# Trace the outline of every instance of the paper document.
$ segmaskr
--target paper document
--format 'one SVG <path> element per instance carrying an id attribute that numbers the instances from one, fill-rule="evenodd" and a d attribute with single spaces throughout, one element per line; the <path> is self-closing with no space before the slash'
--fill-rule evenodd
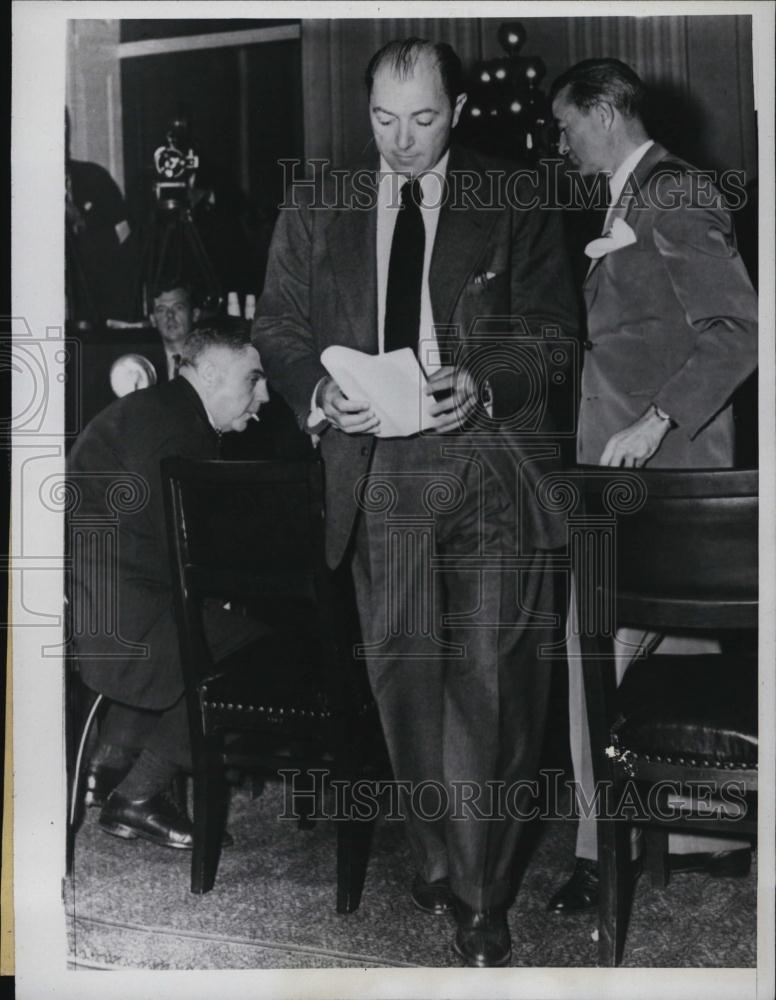
<path id="1" fill-rule="evenodd" d="M 321 355 L 321 361 L 348 399 L 361 399 L 369 401 L 380 421 L 379 437 L 406 437 L 432 427 L 433 421 L 428 412 L 435 398 L 425 394 L 426 379 L 412 350 L 408 348 L 377 355 L 371 355 L 346 347 L 337 345 L 326 348 Z"/>

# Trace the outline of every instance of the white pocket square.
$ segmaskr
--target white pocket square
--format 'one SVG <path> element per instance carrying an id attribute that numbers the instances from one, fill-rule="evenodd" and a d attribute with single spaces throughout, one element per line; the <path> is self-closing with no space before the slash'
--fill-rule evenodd
<path id="1" fill-rule="evenodd" d="M 637 242 L 636 235 L 630 226 L 623 219 L 615 218 L 607 234 L 588 243 L 585 248 L 585 254 L 592 259 L 597 259 L 607 254 L 633 244 Z"/>
<path id="2" fill-rule="evenodd" d="M 476 275 L 473 279 L 474 285 L 486 286 L 497 276 L 495 272 L 490 271 L 486 271 Z"/>

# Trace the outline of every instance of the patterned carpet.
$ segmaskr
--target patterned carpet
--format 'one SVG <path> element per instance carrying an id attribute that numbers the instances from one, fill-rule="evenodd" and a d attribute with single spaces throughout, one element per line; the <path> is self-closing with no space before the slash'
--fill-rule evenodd
<path id="1" fill-rule="evenodd" d="M 412 877 L 412 866 L 401 822 L 382 820 L 377 824 L 361 906 L 354 914 L 335 914 L 335 823 L 320 821 L 310 830 L 299 830 L 294 822 L 276 819 L 283 808 L 283 787 L 273 781 L 256 800 L 243 787 L 234 791 L 229 826 L 236 844 L 223 852 L 214 890 L 200 897 L 189 893 L 189 855 L 138 841 L 127 842 L 105 835 L 98 827 L 96 811 L 91 809 L 77 838 L 74 873 L 64 886 L 71 968 L 216 969 L 442 967 L 458 964 L 451 947 L 453 924 L 446 918 L 431 918 L 415 910 L 406 893 Z M 645 876 L 637 885 L 623 963 L 625 967 L 753 968 L 756 962 L 756 862 L 748 878 L 716 881 L 701 875 L 675 875 L 666 889 L 653 889 Z M 525 872 L 510 916 L 514 967 L 593 967 L 596 959 L 595 916 L 557 917 L 545 912 L 546 899 L 571 867 L 574 838 L 574 822 L 557 818 L 534 824 Z"/>

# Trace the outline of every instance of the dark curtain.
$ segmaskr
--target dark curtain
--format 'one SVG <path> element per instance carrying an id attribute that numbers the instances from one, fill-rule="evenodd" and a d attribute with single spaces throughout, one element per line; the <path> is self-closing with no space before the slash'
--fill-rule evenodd
<path id="1" fill-rule="evenodd" d="M 745 169 L 747 181 L 756 175 L 757 158 L 751 47 L 751 17 L 744 15 L 634 17 L 520 18 L 528 36 L 520 55 L 540 55 L 547 67 L 545 90 L 556 75 L 581 58 L 614 56 L 631 64 L 650 87 L 652 98 L 651 126 L 656 138 L 703 169 Z M 340 165 L 360 158 L 371 142 L 362 74 L 371 55 L 388 40 L 413 35 L 451 43 L 468 70 L 476 60 L 502 55 L 496 35 L 503 18 L 451 18 L 447 19 L 319 19 L 302 21 L 302 60 L 306 157 L 325 157 Z"/>

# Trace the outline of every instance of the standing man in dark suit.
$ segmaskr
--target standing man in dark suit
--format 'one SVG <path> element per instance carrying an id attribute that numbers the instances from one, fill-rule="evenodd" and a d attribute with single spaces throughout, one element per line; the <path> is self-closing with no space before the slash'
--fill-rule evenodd
<path id="1" fill-rule="evenodd" d="M 204 326 L 191 332 L 183 344 L 180 376 L 169 382 L 134 392 L 110 404 L 87 425 L 68 456 L 68 480 L 78 502 L 71 523 L 73 532 L 72 570 L 69 593 L 74 648 L 83 682 L 109 699 L 98 749 L 88 771 L 88 796 L 92 804 L 102 804 L 99 825 L 107 832 L 129 840 L 140 837 L 171 848 L 192 848 L 192 825 L 184 810 L 165 792 L 174 776 L 189 767 L 188 727 L 175 622 L 160 469 L 161 459 L 171 456 L 202 459 L 217 459 L 222 432 L 244 430 L 268 396 L 258 353 L 241 330 Z M 214 658 L 221 659 L 258 635 L 260 626 L 214 605 L 204 619 Z M 105 546 L 99 544 L 99 527 L 105 528 Z M 95 530 L 77 533 L 79 522 Z M 117 524 L 115 540 L 109 529 Z"/>
<path id="2" fill-rule="evenodd" d="M 543 734 L 550 671 L 538 654 L 553 616 L 548 550 L 563 544 L 563 531 L 536 502 L 533 488 L 540 475 L 555 467 L 558 453 L 542 405 L 526 419 L 526 399 L 544 399 L 543 376 L 531 382 L 525 359 L 545 332 L 570 334 L 576 322 L 558 217 L 537 207 L 537 190 L 522 178 L 505 199 L 510 167 L 449 145 L 465 100 L 460 62 L 449 46 L 411 39 L 388 44 L 373 57 L 365 74 L 377 156 L 362 169 L 293 186 L 276 226 L 264 290 L 253 331 L 271 382 L 287 399 L 302 426 L 318 435 L 326 468 L 327 552 L 332 567 L 349 559 L 354 577 L 368 669 L 397 781 L 404 784 L 403 805 L 417 869 L 411 897 L 420 910 L 439 915 L 455 910 L 458 927 L 453 946 L 468 966 L 507 965 L 512 950 L 506 916 L 511 899 L 512 862 L 522 826 L 525 783 L 534 778 Z M 370 400 L 347 399 L 319 357 L 329 345 L 345 345 L 372 355 L 410 346 L 427 372 L 433 427 L 429 433 L 384 438 Z"/>
<path id="3" fill-rule="evenodd" d="M 734 429 L 731 396 L 757 365 L 757 299 L 736 247 L 732 220 L 719 194 L 701 174 L 649 138 L 641 117 L 646 89 L 633 69 L 615 59 L 591 59 L 570 68 L 553 85 L 553 114 L 560 131 L 559 150 L 582 175 L 609 174 L 610 204 L 602 235 L 585 248 L 591 260 L 584 286 L 588 336 L 583 366 L 577 452 L 580 463 L 610 466 L 689 469 L 733 467 Z M 712 875 L 745 874 L 749 867 L 748 843 L 729 839 L 670 834 L 673 870 L 700 870 Z M 571 879 L 550 899 L 549 908 L 560 914 L 596 908 L 598 899 L 596 819 L 580 815 L 577 842 L 577 863 Z M 577 638 L 569 638 L 570 738 L 575 777 L 589 802 L 593 801 L 592 763 Z M 617 637 L 617 676 L 619 681 L 632 657 L 648 646 L 669 654 L 709 652 L 694 640 L 621 629 Z"/>

